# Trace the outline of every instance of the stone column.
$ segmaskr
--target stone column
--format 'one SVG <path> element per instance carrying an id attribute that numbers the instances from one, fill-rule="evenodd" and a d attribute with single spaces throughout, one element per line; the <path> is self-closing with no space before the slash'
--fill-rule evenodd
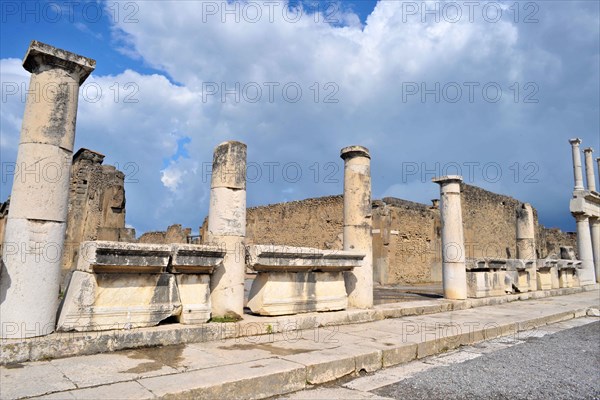
<path id="1" fill-rule="evenodd" d="M 591 231 L 592 250 L 595 268 L 596 277 L 596 281 L 600 283 L 600 218 L 590 218 L 589 220 Z"/>
<path id="2" fill-rule="evenodd" d="M 0 294 L 1 338 L 21 338 L 45 335 L 54 331 L 59 300 L 60 273 L 68 204 L 70 173 L 75 132 L 79 87 L 95 68 L 95 61 L 33 40 L 23 60 L 23 67 L 31 73 L 29 89 L 23 118 L 10 206 L 3 245 L 3 265 L 0 277 Z"/>
<path id="3" fill-rule="evenodd" d="M 585 214 L 581 213 L 573 214 L 576 219 L 577 239 L 577 244 L 579 259 L 582 263 L 582 266 L 579 277 L 581 286 L 585 285 L 594 284 L 596 281 L 593 258 L 592 241 L 590 231 L 589 217 Z"/>
<path id="4" fill-rule="evenodd" d="M 569 143 L 571 144 L 572 148 L 573 167 L 574 173 L 574 179 L 575 183 L 574 190 L 584 190 L 583 181 L 582 168 L 580 151 L 579 150 L 579 146 L 581 142 L 580 138 L 569 139 Z"/>
<path id="5" fill-rule="evenodd" d="M 442 241 L 442 275 L 444 295 L 445 298 L 458 300 L 467 298 L 467 291 L 464 238 L 462 218 L 461 200 L 460 193 L 460 184 L 463 178 L 459 176 L 443 176 L 445 177 L 434 178 L 432 181 L 439 184 L 441 193 L 440 197 L 440 212 L 442 227 L 441 231 Z"/>
<path id="6" fill-rule="evenodd" d="M 342 148 L 340 156 L 344 161 L 344 198 L 343 221 L 343 250 L 354 250 L 365 254 L 362 265 L 345 274 L 346 289 L 348 293 L 348 302 L 350 307 L 361 308 L 371 308 L 373 304 L 373 267 L 372 244 L 372 214 L 371 191 L 370 156 L 368 149 L 361 146 L 351 146 Z"/>
<path id="7" fill-rule="evenodd" d="M 220 144 L 215 148 L 213 160 L 207 238 L 209 243 L 221 246 L 226 250 L 223 265 L 215 269 L 211 278 L 211 292 L 212 316 L 224 318 L 241 319 L 243 315 L 245 268 L 245 251 L 244 244 L 246 232 L 246 162 L 247 146 L 241 142 L 229 141 Z"/>
<path id="8" fill-rule="evenodd" d="M 533 211 L 531 205 L 525 202 L 517 211 L 516 229 L 517 251 L 517 258 L 520 259 L 529 260 L 536 259 L 535 230 Z"/>
<path id="9" fill-rule="evenodd" d="M 585 166 L 587 185 L 587 190 L 592 191 L 596 191 L 596 187 L 594 166 L 592 154 L 594 150 L 591 148 L 584 149 L 585 162 Z"/>
<path id="10" fill-rule="evenodd" d="M 598 173 L 598 188 L 600 188 L 600 157 L 598 158 L 596 158 Z"/>

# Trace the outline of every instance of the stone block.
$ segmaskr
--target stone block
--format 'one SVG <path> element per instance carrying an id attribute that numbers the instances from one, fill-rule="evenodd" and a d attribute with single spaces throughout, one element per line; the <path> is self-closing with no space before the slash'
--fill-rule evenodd
<path id="1" fill-rule="evenodd" d="M 225 249 L 218 246 L 183 244 L 172 244 L 172 259 L 169 268 L 169 272 L 177 273 L 200 274 L 198 273 L 208 274 L 212 273 L 214 269 L 222 264 L 225 253 Z"/>
<path id="2" fill-rule="evenodd" d="M 167 269 L 171 254 L 171 247 L 168 245 L 152 244 L 145 244 L 122 242 L 96 241 L 92 242 L 83 242 L 80 247 L 79 255 L 76 270 L 85 272 L 126 274 L 131 273 L 164 273 Z"/>
<path id="3" fill-rule="evenodd" d="M 259 273 L 254 281 L 249 295 L 248 306 L 253 312 L 262 315 L 284 315 L 304 312 L 341 310 L 346 308 L 348 304 L 348 297 L 343 273 L 361 265 L 364 255 L 353 251 L 323 250 L 311 248 L 281 246 L 255 245 L 248 248 L 248 265 Z"/>
<path id="4" fill-rule="evenodd" d="M 558 260 L 547 259 L 549 260 L 538 260 L 537 265 L 537 270 L 536 274 L 537 282 L 537 290 L 550 290 L 559 287 L 558 274 Z"/>
<path id="5" fill-rule="evenodd" d="M 211 316 L 210 279 L 210 275 L 206 274 L 176 274 L 175 277 L 180 298 L 182 310 L 179 318 L 179 322 L 185 324 L 198 324 L 207 322 Z"/>
<path id="6" fill-rule="evenodd" d="M 74 271 L 61 308 L 57 329 L 63 331 L 89 331 L 113 329 L 127 329 L 157 325 L 161 321 L 171 316 L 179 316 L 182 310 L 178 289 L 173 275 L 167 274 L 131 274 L 91 273 L 80 271 Z"/>
<path id="7" fill-rule="evenodd" d="M 307 312 L 343 310 L 347 307 L 347 296 L 344 279 L 343 272 L 259 272 L 252 285 L 247 306 L 255 313 L 262 315 L 286 315 Z"/>
<path id="8" fill-rule="evenodd" d="M 505 294 L 505 278 L 506 272 L 502 269 L 505 265 L 505 261 L 482 259 L 484 260 L 467 260 L 466 266 L 467 292 L 469 298 L 480 298 L 494 296 L 500 296 Z"/>

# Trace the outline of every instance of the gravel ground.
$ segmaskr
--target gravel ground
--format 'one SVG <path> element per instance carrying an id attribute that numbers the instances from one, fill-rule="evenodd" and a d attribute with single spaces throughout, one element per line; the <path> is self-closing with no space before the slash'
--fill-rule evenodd
<path id="1" fill-rule="evenodd" d="M 377 395 L 400 399 L 462 399 L 600 399 L 600 321 L 539 338 L 528 338 L 525 343 L 484 355 L 476 359 L 448 366 L 434 368 L 402 381 L 373 391 Z"/>

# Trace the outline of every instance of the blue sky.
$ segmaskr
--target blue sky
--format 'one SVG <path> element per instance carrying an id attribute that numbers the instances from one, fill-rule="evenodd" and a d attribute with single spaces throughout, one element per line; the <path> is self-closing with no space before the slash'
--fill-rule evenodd
<path id="1" fill-rule="evenodd" d="M 342 193 L 341 147 L 362 143 L 372 151 L 373 198 L 392 196 L 427 203 L 438 196 L 438 187 L 429 180 L 435 175 L 459 172 L 470 183 L 532 203 L 544 224 L 574 231 L 574 222 L 567 209 L 573 182 L 568 138 L 580 136 L 584 146 L 600 150 L 600 26 L 598 1 L 506 2 L 473 2 L 357 1 L 288 3 L 200 1 L 34 2 L 2 1 L 0 64 L 2 95 L 0 155 L 4 166 L 15 161 L 24 102 L 20 92 L 30 78 L 19 64 L 32 38 L 96 59 L 98 66 L 82 90 L 79 108 L 76 147 L 87 147 L 108 155 L 105 162 L 118 165 L 126 174 L 127 223 L 141 232 L 164 229 L 175 222 L 197 229 L 208 211 L 209 171 L 213 148 L 223 140 L 238 139 L 248 144 L 248 206 Z M 3 173 L 0 200 L 6 199 L 13 181 Z M 19 93 L 9 93 L 7 88 L 19 87 Z"/>

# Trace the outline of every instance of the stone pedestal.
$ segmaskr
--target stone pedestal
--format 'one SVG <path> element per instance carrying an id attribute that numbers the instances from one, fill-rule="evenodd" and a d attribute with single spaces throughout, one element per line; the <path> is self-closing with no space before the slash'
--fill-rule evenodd
<path id="1" fill-rule="evenodd" d="M 537 290 L 546 290 L 555 289 L 559 288 L 558 269 L 557 270 L 558 260 L 546 259 L 548 260 L 537 260 L 537 269 L 536 273 L 537 283 Z"/>
<path id="2" fill-rule="evenodd" d="M 535 228 L 533 210 L 530 204 L 524 203 L 517 211 L 516 227 L 517 253 L 517 259 L 532 260 L 536 259 Z"/>
<path id="3" fill-rule="evenodd" d="M 585 161 L 585 167 L 587 186 L 587 190 L 592 191 L 596 191 L 596 182 L 594 169 L 593 156 L 592 158 L 593 149 L 591 148 L 584 149 Z"/>
<path id="4" fill-rule="evenodd" d="M 248 305 L 252 312 L 261 315 L 286 315 L 309 312 L 317 312 L 342 310 L 348 307 L 348 297 L 344 280 L 344 272 L 363 267 L 362 263 L 365 256 L 356 252 L 297 247 L 262 245 L 249 246 L 248 253 L 248 259 L 249 267 L 259 273 L 252 284 L 249 296 Z"/>
<path id="5" fill-rule="evenodd" d="M 442 269 L 444 297 L 448 299 L 454 299 L 458 300 L 467 298 L 467 292 L 464 239 L 462 218 L 462 214 L 460 192 L 460 184 L 463 178 L 459 176 L 445 176 L 433 179 L 433 182 L 438 183 L 441 191 L 440 198 L 440 212 L 442 227 Z"/>
<path id="6" fill-rule="evenodd" d="M 593 258 L 592 241 L 590 231 L 589 217 L 584 214 L 573 214 L 576 219 L 577 239 L 577 243 L 579 258 L 581 261 L 581 268 L 579 272 L 580 285 L 587 285 L 594 284 L 596 281 L 595 271 Z"/>
<path id="7" fill-rule="evenodd" d="M 505 294 L 505 273 L 506 264 L 505 260 L 485 260 L 469 260 L 466 264 L 467 290 L 469 298 L 479 298 L 495 296 L 500 296 Z"/>
<path id="8" fill-rule="evenodd" d="M 581 157 L 579 144 L 580 145 L 582 141 L 578 138 L 568 140 L 572 147 L 573 170 L 574 176 L 574 191 L 580 191 L 584 190 L 583 179 Z"/>
<path id="9" fill-rule="evenodd" d="M 74 141 L 79 87 L 95 68 L 95 61 L 33 40 L 23 61 L 23 67 L 32 74 L 22 124 L 16 167 L 11 196 L 11 204 L 6 225 L 2 257 L 3 263 L 0 281 L 0 305 L 1 327 L 0 336 L 4 338 L 20 338 L 44 335 L 54 331 L 59 300 L 60 272 L 66 224 L 71 164 Z"/>
<path id="10" fill-rule="evenodd" d="M 185 324 L 197 324 L 207 322 L 211 315 L 210 290 L 210 273 L 222 263 L 224 253 L 219 247 L 182 244 L 167 245 L 98 241 L 82 243 L 76 269 L 72 275 L 59 316 L 58 329 L 64 331 L 86 331 L 143 327 L 156 325 L 166 318 L 173 317 Z"/>
<path id="11" fill-rule="evenodd" d="M 344 161 L 344 200 L 343 223 L 343 250 L 359 252 L 365 255 L 361 267 L 348 271 L 345 275 L 346 289 L 348 293 L 348 303 L 350 307 L 361 308 L 371 308 L 373 304 L 373 272 L 372 227 L 371 183 L 370 166 L 370 155 L 367 148 L 360 146 L 349 146 L 341 150 L 341 157 Z"/>
<path id="12" fill-rule="evenodd" d="M 241 319 L 243 315 L 244 299 L 245 259 L 244 243 L 246 232 L 246 162 L 247 146 L 241 142 L 229 141 L 218 145 L 214 152 L 211 185 L 207 237 L 209 243 L 220 247 L 227 252 L 224 257 L 223 265 L 216 268 L 211 278 L 211 292 L 212 312 L 214 317 Z"/>
<path id="13" fill-rule="evenodd" d="M 581 266 L 581 262 L 574 260 L 559 260 L 558 264 L 558 268 L 559 288 L 567 288 L 576 287 L 580 286 L 580 280 L 578 276 Z"/>

